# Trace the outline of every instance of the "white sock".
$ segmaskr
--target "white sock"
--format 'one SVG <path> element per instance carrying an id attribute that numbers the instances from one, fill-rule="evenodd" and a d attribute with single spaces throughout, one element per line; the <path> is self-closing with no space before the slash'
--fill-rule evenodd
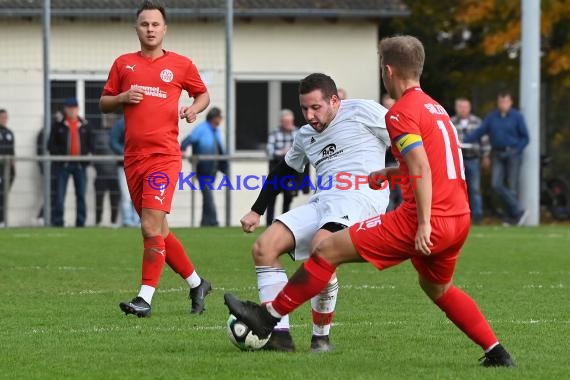
<path id="1" fill-rule="evenodd" d="M 270 302 L 266 304 L 267 311 L 274 317 L 277 318 L 283 318 L 283 316 L 276 311 L 272 305 L 272 302 Z"/>
<path id="2" fill-rule="evenodd" d="M 156 289 L 154 287 L 146 285 L 141 285 L 141 287 L 138 296 L 142 298 L 150 305 L 152 301 L 153 296 Z"/>
<path id="3" fill-rule="evenodd" d="M 185 279 L 188 284 L 191 287 L 189 288 L 194 288 L 200 285 L 201 283 L 201 279 L 199 275 L 198 275 L 196 271 L 193 271 L 191 275 Z"/>
<path id="4" fill-rule="evenodd" d="M 288 280 L 287 276 L 284 269 L 267 266 L 256 266 L 256 271 L 258 282 L 259 297 L 261 303 L 267 303 L 273 301 L 277 295 L 284 287 Z M 290 326 L 289 323 L 289 317 L 287 315 L 282 317 L 280 321 L 275 328 L 277 330 L 288 330 Z"/>
<path id="5" fill-rule="evenodd" d="M 331 326 L 332 318 L 336 305 L 339 286 L 335 275 L 330 281 L 326 288 L 317 295 L 311 299 L 311 303 L 313 314 L 313 335 L 320 336 L 329 335 Z M 317 318 L 322 318 L 329 321 L 328 323 L 315 323 L 315 313 L 321 314 Z"/>

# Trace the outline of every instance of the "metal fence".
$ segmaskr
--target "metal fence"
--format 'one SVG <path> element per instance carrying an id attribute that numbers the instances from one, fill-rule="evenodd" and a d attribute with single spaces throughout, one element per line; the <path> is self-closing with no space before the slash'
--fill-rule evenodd
<path id="1" fill-rule="evenodd" d="M 218 218 L 220 225 L 239 225 L 239 218 L 247 212 L 255 200 L 268 169 L 267 159 L 262 155 L 241 155 L 210 156 L 196 156 L 184 157 L 181 175 L 185 182 L 177 183 L 171 215 L 167 218 L 173 227 L 199 227 L 202 214 L 202 198 L 197 177 L 194 170 L 199 160 L 227 160 L 231 162 L 234 174 L 224 177 L 219 173 L 212 185 Z M 95 193 L 94 182 L 97 175 L 93 163 L 116 163 L 124 158 L 120 156 L 96 156 L 0 156 L 0 163 L 4 163 L 4 171 L 3 178 L 9 178 L 9 160 L 15 160 L 16 178 L 11 189 L 8 181 L 3 182 L 4 203 L 3 207 L 5 226 L 16 227 L 41 226 L 48 225 L 46 218 L 41 217 L 41 211 L 49 212 L 45 205 L 53 205 L 54 188 L 46 192 L 44 183 L 51 183 L 49 179 L 45 181 L 40 167 L 50 167 L 49 163 L 60 162 L 88 161 L 87 172 L 87 219 L 86 226 L 95 226 Z M 66 193 L 64 212 L 65 218 L 65 226 L 73 226 L 76 210 L 74 182 L 69 181 Z M 113 226 L 110 220 L 110 199 L 107 194 L 104 199 L 102 221 L 101 226 Z M 300 194 L 294 201 L 293 206 L 307 202 L 308 195 Z M 51 192 L 52 201 L 45 203 L 45 194 Z M 277 197 L 276 210 L 280 209 L 281 197 Z M 231 208 L 232 220 L 226 217 L 228 208 Z M 244 187 L 245 180 L 249 181 Z"/>

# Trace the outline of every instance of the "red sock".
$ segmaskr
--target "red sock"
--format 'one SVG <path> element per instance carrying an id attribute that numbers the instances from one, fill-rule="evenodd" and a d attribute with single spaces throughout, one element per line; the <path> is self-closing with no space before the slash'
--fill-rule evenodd
<path id="1" fill-rule="evenodd" d="M 171 231 L 168 236 L 164 239 L 166 250 L 166 263 L 177 273 L 184 279 L 188 278 L 195 270 L 194 266 L 181 243 Z"/>
<path id="2" fill-rule="evenodd" d="M 472 340 L 481 347 L 486 350 L 498 341 L 488 322 L 473 299 L 468 295 L 456 287 L 452 286 L 445 294 L 434 302 L 446 313 L 448 318 Z"/>
<path id="3" fill-rule="evenodd" d="M 144 250 L 142 268 L 142 284 L 156 288 L 160 279 L 160 278 L 165 261 L 166 250 L 165 249 L 165 242 L 162 236 L 154 236 L 156 237 L 144 238 Z"/>
<path id="4" fill-rule="evenodd" d="M 334 314 L 334 312 L 327 313 L 323 313 L 312 310 L 312 318 L 313 324 L 318 325 L 316 326 L 330 325 L 332 322 Z"/>
<path id="5" fill-rule="evenodd" d="M 272 302 L 273 309 L 282 315 L 287 315 L 303 303 L 320 293 L 328 284 L 336 269 L 334 266 L 321 257 L 312 255 L 297 271 L 290 279 L 283 289 Z"/>

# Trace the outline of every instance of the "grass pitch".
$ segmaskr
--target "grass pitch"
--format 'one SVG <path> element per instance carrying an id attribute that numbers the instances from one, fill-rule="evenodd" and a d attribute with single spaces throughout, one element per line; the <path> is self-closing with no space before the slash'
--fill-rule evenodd
<path id="1" fill-rule="evenodd" d="M 201 316 L 190 316 L 186 285 L 169 269 L 165 269 L 159 289 L 153 301 L 153 318 L 145 319 L 122 315 L 117 304 L 136 295 L 140 273 L 142 242 L 136 229 L 9 229 L 0 231 L 0 378 L 56 378 L 239 379 L 243 378 L 284 379 L 398 379 L 417 378 L 440 379 L 569 379 L 570 325 L 570 229 L 561 227 L 521 228 L 474 227 L 459 262 L 455 282 L 475 298 L 519 366 L 515 369 L 487 369 L 477 366 L 481 351 L 447 320 L 443 314 L 421 293 L 410 263 L 380 273 L 367 263 L 342 266 L 339 273 L 341 287 L 332 335 L 336 348 L 332 354 L 312 355 L 308 350 L 311 328 L 310 312 L 306 305 L 291 316 L 298 352 L 291 354 L 260 352 L 240 352 L 227 340 L 225 329 L 227 313 L 222 294 L 229 290 L 241 297 L 257 300 L 256 281 L 249 252 L 256 235 L 247 235 L 236 229 L 179 229 L 175 231 L 190 252 L 200 274 L 212 281 L 215 291 L 207 300 L 207 311 Z M 284 257 L 290 275 L 297 265 Z"/>

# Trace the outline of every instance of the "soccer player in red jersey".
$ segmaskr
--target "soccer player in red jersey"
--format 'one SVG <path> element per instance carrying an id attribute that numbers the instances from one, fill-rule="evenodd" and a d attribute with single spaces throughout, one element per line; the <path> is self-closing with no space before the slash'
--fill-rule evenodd
<path id="1" fill-rule="evenodd" d="M 114 62 L 100 100 L 100 110 L 105 113 L 123 108 L 125 119 L 125 135 L 124 168 L 131 197 L 135 208 L 141 218 L 141 227 L 144 243 L 142 271 L 142 283 L 139 294 L 133 300 L 119 303 L 121 310 L 127 314 L 134 314 L 140 317 L 150 316 L 152 298 L 159 281 L 165 262 L 188 283 L 190 288 L 191 312 L 199 315 L 204 309 L 204 299 L 211 290 L 211 284 L 199 276 L 180 242 L 170 230 L 165 215 L 170 212 L 172 200 L 181 167 L 181 155 L 178 139 L 178 119 L 184 119 L 189 123 L 195 122 L 197 115 L 209 105 L 209 95 L 196 67 L 190 59 L 170 51 L 163 50 L 163 39 L 167 30 L 165 8 L 156 1 L 144 1 L 137 12 L 136 30 L 142 49 L 138 52 L 121 55 Z M 194 100 L 191 106 L 178 108 L 181 91 L 185 89 Z"/>
<path id="2" fill-rule="evenodd" d="M 249 326 L 255 334 L 262 338 L 269 335 L 277 321 L 320 292 L 326 285 L 338 266 L 344 263 L 368 261 L 381 270 L 391 267 L 409 259 L 418 273 L 421 288 L 455 325 L 485 351 L 484 366 L 514 366 L 513 360 L 497 339 L 489 324 L 472 298 L 452 284 L 452 279 L 456 262 L 470 228 L 470 217 L 461 152 L 456 131 L 443 107 L 422 91 L 419 81 L 425 58 L 423 46 L 419 40 L 409 35 L 382 39 L 380 45 L 381 65 L 384 84 L 390 96 L 398 100 L 386 115 L 386 122 L 392 143 L 392 151 L 400 163 L 398 168 L 390 167 L 369 175 L 373 186 L 376 178 L 409 178 L 404 184 L 404 202 L 394 211 L 354 224 L 350 229 L 337 232 L 317 245 L 308 261 L 300 267 L 274 301 L 261 306 L 249 302 L 242 302 L 229 293 L 224 296 L 230 312 Z"/>

